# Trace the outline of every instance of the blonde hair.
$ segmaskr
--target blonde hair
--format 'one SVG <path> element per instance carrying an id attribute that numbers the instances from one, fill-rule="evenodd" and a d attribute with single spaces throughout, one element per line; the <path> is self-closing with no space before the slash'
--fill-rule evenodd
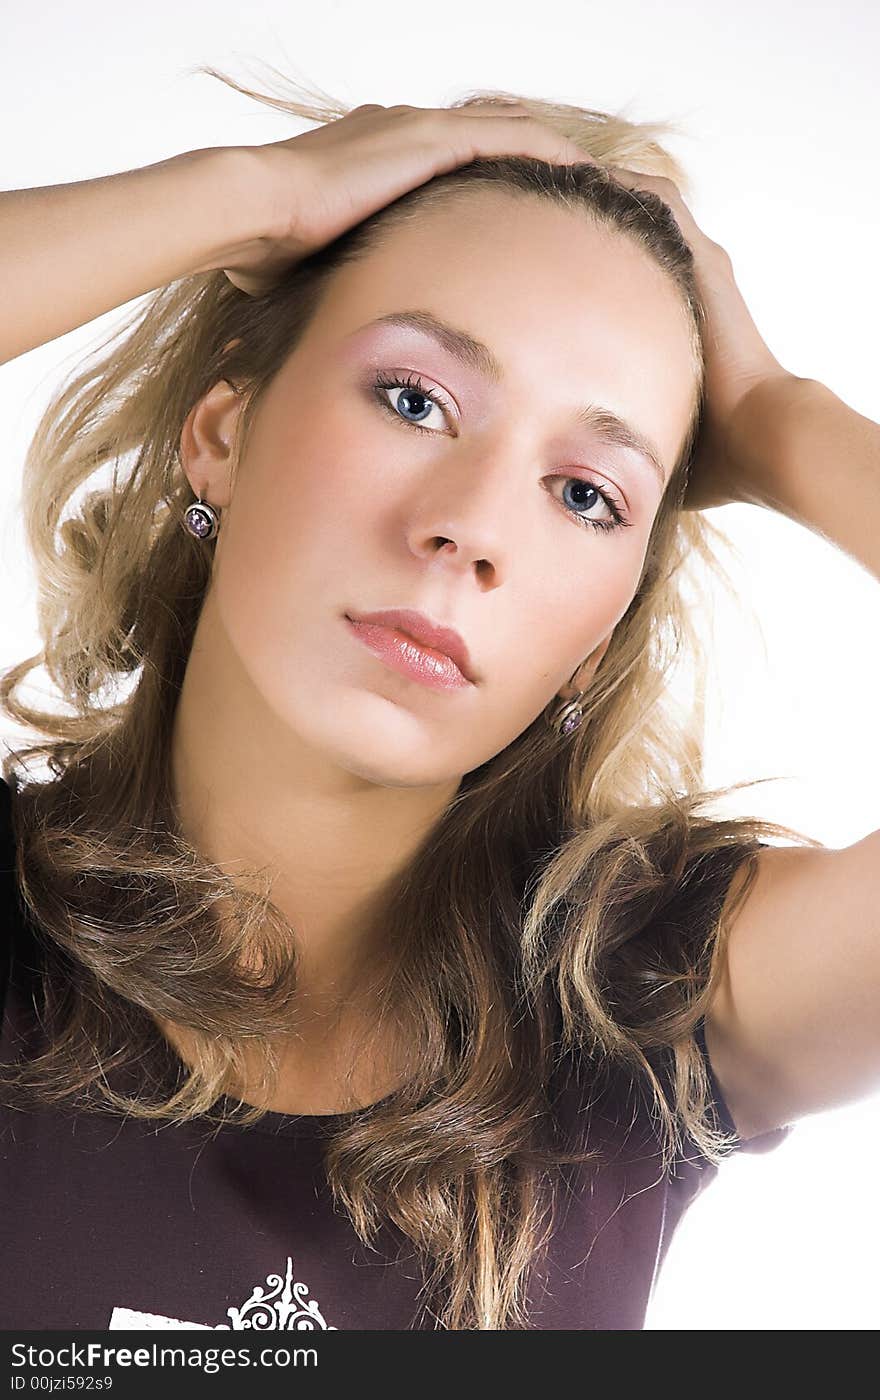
<path id="1" fill-rule="evenodd" d="M 408 192 L 293 268 L 272 291 L 250 298 L 217 270 L 186 277 L 153 293 L 49 402 L 24 463 L 22 511 L 37 576 L 41 652 L 6 670 L 0 688 L 5 714 L 45 737 L 14 749 L 3 770 L 12 790 L 19 888 L 44 950 L 41 1017 L 51 1037 L 47 1053 L 7 1069 L 3 1082 L 14 1094 L 151 1119 L 229 1121 L 215 1106 L 241 1082 L 243 1045 L 258 1053 L 268 1100 L 279 1073 L 273 1038 L 288 1032 L 295 995 L 297 931 L 274 906 L 260 871 L 253 890 L 232 880 L 188 843 L 175 822 L 169 772 L 171 723 L 211 570 L 212 548 L 181 527 L 192 495 L 176 451 L 190 409 L 221 376 L 245 390 L 234 464 L 241 460 L 261 397 L 302 334 L 337 268 L 366 254 L 392 227 L 468 187 L 495 186 L 574 209 L 638 244 L 675 284 L 691 327 L 697 385 L 690 430 L 653 524 L 641 580 L 590 686 L 581 729 L 562 740 L 540 715 L 513 743 L 463 779 L 456 797 L 393 891 L 384 918 L 393 968 L 379 991 L 380 1021 L 407 1028 L 410 1078 L 396 1092 L 327 1139 L 326 1168 L 333 1194 L 366 1244 L 386 1217 L 414 1243 L 425 1271 L 426 1314 L 444 1328 L 525 1328 L 528 1272 L 551 1237 L 555 1171 L 561 1163 L 594 1161 L 601 1149 L 558 1136 L 551 1084 L 567 1065 L 587 1066 L 593 1081 L 625 1073 L 649 1089 L 666 1170 L 686 1134 L 715 1162 L 731 1144 L 708 1116 L 709 1082 L 692 1032 L 714 995 L 726 941 L 719 914 L 726 887 L 741 867 L 747 875 L 735 903 L 748 891 L 762 837 L 820 843 L 771 821 L 711 817 L 706 806 L 745 785 L 703 790 L 701 717 L 707 663 L 696 628 L 699 566 L 719 572 L 709 520 L 681 506 L 702 412 L 702 310 L 689 249 L 664 202 L 608 179 L 605 164 L 670 177 L 687 196 L 686 173 L 658 140 L 671 124 L 630 122 L 620 115 L 483 90 L 452 103 L 520 101 L 601 163 L 563 168 L 519 156 L 475 160 Z M 256 100 L 319 123 L 344 115 L 343 105 L 261 94 L 207 67 L 203 70 Z M 48 713 L 19 696 L 25 677 L 41 663 L 68 710 Z M 694 668 L 695 707 L 683 715 L 667 692 L 669 672 L 681 656 Z M 193 1047 L 186 1073 L 170 1051 L 156 1017 L 186 1026 Z M 52 778 L 21 782 L 14 767 L 44 759 Z M 235 1122 L 255 1122 L 264 1110 L 237 1100 Z M 107 463 L 113 476 L 80 492 Z"/>

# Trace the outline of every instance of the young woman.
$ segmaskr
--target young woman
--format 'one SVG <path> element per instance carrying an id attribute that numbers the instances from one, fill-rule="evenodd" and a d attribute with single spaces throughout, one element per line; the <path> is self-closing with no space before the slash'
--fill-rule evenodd
<path id="1" fill-rule="evenodd" d="M 665 693 L 673 660 L 702 661 L 690 561 L 714 561 L 705 507 L 739 500 L 785 512 L 878 572 L 880 431 L 818 383 L 789 374 L 765 345 L 740 297 L 727 253 L 699 230 L 680 195 L 685 176 L 649 124 L 487 92 L 442 109 L 284 105 L 318 127 L 270 146 L 197 150 L 120 176 L 0 195 L 5 361 L 141 294 L 153 295 L 44 412 L 24 467 L 24 517 L 38 573 L 42 652 L 4 673 L 5 714 L 37 732 L 4 763 L 6 986 L 2 1039 L 0 1324 L 8 1328 L 639 1328 L 674 1226 L 728 1151 L 771 1149 L 801 1116 L 870 1091 L 880 1075 L 877 832 L 840 851 L 770 822 L 710 815 L 697 729 Z M 45 712 L 19 690 L 42 663 L 67 708 Z"/>

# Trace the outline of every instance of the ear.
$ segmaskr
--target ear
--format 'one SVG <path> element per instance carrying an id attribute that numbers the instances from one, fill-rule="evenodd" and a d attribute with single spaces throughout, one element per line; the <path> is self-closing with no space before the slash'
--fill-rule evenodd
<path id="1" fill-rule="evenodd" d="M 196 496 L 220 509 L 228 506 L 231 498 L 231 450 L 237 419 L 244 402 L 242 395 L 227 380 L 219 380 L 191 409 L 181 431 L 180 460 L 185 474 Z"/>
<path id="2" fill-rule="evenodd" d="M 574 675 L 558 693 L 560 700 L 566 701 L 571 699 L 588 688 L 613 636 L 613 630 L 602 640 L 583 662 Z"/>

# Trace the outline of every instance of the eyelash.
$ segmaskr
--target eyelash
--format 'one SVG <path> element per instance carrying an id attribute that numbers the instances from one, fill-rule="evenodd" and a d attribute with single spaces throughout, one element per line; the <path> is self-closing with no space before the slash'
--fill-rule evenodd
<path id="1" fill-rule="evenodd" d="M 405 377 L 380 374 L 375 377 L 373 383 L 377 402 L 399 424 L 423 433 L 434 434 L 435 430 L 410 422 L 402 417 L 384 395 L 382 390 L 394 388 L 407 388 L 419 393 L 446 413 L 450 413 L 450 406 L 443 395 L 437 390 L 430 390 L 423 386 L 420 376 L 409 373 Z M 589 519 L 563 505 L 563 510 L 581 526 L 609 532 L 633 524 L 625 516 L 612 495 L 593 483 L 579 477 L 559 478 L 566 481 L 574 481 L 595 490 L 608 507 L 613 519 L 606 521 Z"/>

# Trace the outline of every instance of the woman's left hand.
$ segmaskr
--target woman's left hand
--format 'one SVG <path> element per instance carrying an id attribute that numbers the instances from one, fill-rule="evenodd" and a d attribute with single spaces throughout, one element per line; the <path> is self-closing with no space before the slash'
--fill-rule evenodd
<path id="1" fill-rule="evenodd" d="M 665 177 L 651 176 L 616 166 L 606 167 L 613 178 L 633 191 L 641 189 L 654 193 L 669 206 L 695 258 L 695 278 L 707 317 L 704 338 L 706 388 L 703 419 L 683 504 L 685 510 L 699 510 L 755 498 L 754 483 L 746 484 L 747 465 L 734 448 L 733 418 L 750 389 L 771 379 L 789 381 L 796 378 L 779 363 L 761 336 L 736 284 L 730 255 L 699 228 L 673 181 Z"/>

